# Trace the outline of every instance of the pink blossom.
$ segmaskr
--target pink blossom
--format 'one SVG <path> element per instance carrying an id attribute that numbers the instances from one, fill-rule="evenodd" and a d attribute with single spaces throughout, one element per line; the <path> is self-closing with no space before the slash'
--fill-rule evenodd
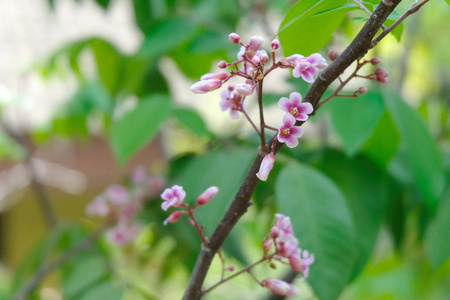
<path id="1" fill-rule="evenodd" d="M 313 108 L 312 104 L 308 102 L 302 104 L 302 98 L 301 94 L 297 92 L 291 93 L 289 98 L 283 97 L 279 100 L 278 105 L 284 111 L 289 113 L 294 116 L 296 120 L 302 121 L 306 121 L 309 116 L 307 115 L 313 112 Z"/>
<path id="2" fill-rule="evenodd" d="M 294 286 L 283 281 L 276 279 L 272 278 L 268 278 L 263 281 L 265 287 L 269 288 L 273 293 L 281 295 L 290 296 L 298 296 L 299 294 L 299 290 Z"/>
<path id="3" fill-rule="evenodd" d="M 109 187 L 108 187 L 105 192 L 105 196 L 110 202 L 111 203 L 115 205 L 123 205 L 127 203 L 129 199 L 129 197 L 127 189 L 122 186 L 118 185 L 113 185 Z"/>
<path id="4" fill-rule="evenodd" d="M 272 50 L 276 50 L 280 47 L 280 43 L 278 39 L 274 39 L 271 43 L 271 46 Z"/>
<path id="5" fill-rule="evenodd" d="M 119 246 L 123 246 L 129 243 L 136 238 L 140 231 L 140 228 L 138 224 L 134 223 L 128 224 L 122 223 L 118 223 L 116 226 L 108 230 L 107 229 L 106 236 L 107 238 L 110 242 Z"/>
<path id="6" fill-rule="evenodd" d="M 164 225 L 168 225 L 176 222 L 181 216 L 181 212 L 180 211 L 176 211 L 174 212 L 164 221 Z"/>
<path id="7" fill-rule="evenodd" d="M 186 193 L 181 186 L 175 185 L 170 189 L 168 188 L 161 194 L 161 198 L 166 201 L 164 201 L 161 206 L 163 210 L 167 210 L 170 206 L 176 207 L 180 207 L 184 206 L 184 202 L 183 202 L 186 195 Z"/>
<path id="8" fill-rule="evenodd" d="M 220 96 L 222 100 L 219 104 L 221 108 L 222 111 L 226 111 L 226 110 L 230 109 L 230 115 L 232 119 L 236 119 L 240 117 L 238 112 L 242 109 L 246 107 L 246 103 L 242 102 L 244 101 L 243 96 L 238 93 L 233 88 L 221 91 Z"/>
<path id="9" fill-rule="evenodd" d="M 107 216 L 110 212 L 110 208 L 104 196 L 105 195 L 99 195 L 92 201 L 86 206 L 86 214 L 89 216 L 98 216 L 103 217 Z"/>
<path id="10" fill-rule="evenodd" d="M 198 197 L 197 202 L 198 205 L 203 205 L 207 203 L 212 199 L 215 197 L 219 190 L 218 189 L 216 186 L 212 186 L 207 189 Z"/>
<path id="11" fill-rule="evenodd" d="M 297 64 L 299 60 L 303 58 L 303 56 L 299 54 L 295 54 L 288 57 L 286 57 L 280 60 L 280 61 L 283 65 L 295 67 Z"/>
<path id="12" fill-rule="evenodd" d="M 275 156 L 273 153 L 268 153 L 263 159 L 260 165 L 260 167 L 259 172 L 255 175 L 262 181 L 266 181 L 270 172 L 274 166 Z"/>
<path id="13" fill-rule="evenodd" d="M 240 94 L 244 96 L 248 96 L 252 94 L 253 94 L 254 90 L 254 86 L 246 83 L 241 83 L 236 85 L 236 91 Z"/>
<path id="14" fill-rule="evenodd" d="M 227 79 L 229 75 L 227 73 L 223 72 L 220 72 L 216 73 L 209 73 L 205 74 L 199 78 L 203 81 L 205 80 L 216 79 L 223 80 Z"/>
<path id="15" fill-rule="evenodd" d="M 191 86 L 191 91 L 198 94 L 201 94 L 209 92 L 219 88 L 222 86 L 222 80 L 218 79 L 210 79 L 206 80 L 202 80 L 196 83 Z"/>
<path id="16" fill-rule="evenodd" d="M 289 257 L 289 263 L 292 269 L 296 271 L 304 273 L 301 279 L 306 279 L 309 275 L 309 266 L 313 264 L 315 259 L 313 254 L 311 254 L 306 250 L 301 251 L 300 248 L 297 253 Z"/>
<path id="17" fill-rule="evenodd" d="M 290 113 L 286 113 L 283 119 L 283 122 L 279 127 L 277 138 L 280 143 L 286 143 L 286 144 L 289 148 L 293 148 L 297 146 L 299 142 L 298 143 L 298 138 L 300 138 L 303 134 L 303 130 L 304 129 L 299 126 L 294 126 L 296 121 L 296 120 Z"/>
<path id="18" fill-rule="evenodd" d="M 263 244 L 263 248 L 264 252 L 268 252 L 272 249 L 273 245 L 274 245 L 273 240 L 267 239 L 268 240 L 264 240 Z"/>
<path id="19" fill-rule="evenodd" d="M 312 83 L 314 80 L 313 76 L 317 73 L 318 70 L 327 66 L 326 60 L 318 53 L 314 53 L 308 57 L 304 57 L 297 60 L 294 64 L 293 76 L 296 78 L 302 77 L 306 82 Z"/>
<path id="20" fill-rule="evenodd" d="M 247 51 L 247 55 L 251 60 L 256 53 L 256 52 L 261 46 L 264 40 L 261 37 L 257 36 L 252 36 L 250 39 Z"/>

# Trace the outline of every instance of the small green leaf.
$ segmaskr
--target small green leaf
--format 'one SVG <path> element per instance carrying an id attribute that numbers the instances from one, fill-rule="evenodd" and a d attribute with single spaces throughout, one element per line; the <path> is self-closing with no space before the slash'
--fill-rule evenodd
<path id="1" fill-rule="evenodd" d="M 445 195 L 440 202 L 438 207 L 437 214 L 435 218 L 428 228 L 425 238 L 425 252 L 432 267 L 436 269 L 442 264 L 450 258 L 450 242 L 449 244 L 450 237 L 449 233 L 450 223 L 450 189 L 448 189 Z"/>
<path id="2" fill-rule="evenodd" d="M 94 53 L 95 58 L 97 65 L 97 67 L 100 77 L 105 85 L 112 94 L 116 94 L 119 89 L 119 85 L 121 84 L 121 77 L 124 60 L 121 54 L 113 45 L 106 41 L 101 39 L 93 39 L 91 42 L 91 46 Z"/>
<path id="3" fill-rule="evenodd" d="M 283 49 L 285 56 L 299 53 L 303 55 L 308 55 L 318 51 L 327 44 L 336 30 L 340 25 L 344 19 L 347 11 L 355 9 L 355 6 L 346 5 L 346 0 L 299 0 L 288 13 L 282 22 L 278 33 Z"/>
<path id="4" fill-rule="evenodd" d="M 444 169 L 442 159 L 436 142 L 429 132 L 423 120 L 418 113 L 414 110 L 396 94 L 393 92 L 386 92 L 384 99 L 385 104 L 391 114 L 395 124 L 400 134 L 402 143 L 405 147 L 407 161 L 411 169 L 416 186 L 422 195 L 428 208 L 434 211 L 444 188 Z"/>
<path id="5" fill-rule="evenodd" d="M 210 135 L 210 133 L 206 127 L 206 126 L 203 120 L 198 114 L 196 111 L 190 109 L 182 108 L 172 110 L 174 115 L 180 123 L 186 126 L 186 128 L 190 130 L 198 136 L 201 137 L 205 136 Z"/>
<path id="6" fill-rule="evenodd" d="M 170 99 L 164 95 L 155 95 L 142 99 L 134 110 L 124 116 L 119 120 L 113 123 L 111 129 L 111 142 L 116 157 L 120 165 L 122 165 L 134 154 L 151 140 L 158 130 L 163 121 L 165 121 L 169 114 L 170 110 Z"/>
<path id="7" fill-rule="evenodd" d="M 369 92 L 363 95 L 358 95 L 358 98 L 343 98 L 335 99 L 327 105 L 331 115 L 332 128 L 344 143 L 344 148 L 347 154 L 350 156 L 354 155 L 358 151 L 371 135 L 379 122 L 384 110 L 382 98 L 379 92 Z"/>
<path id="8" fill-rule="evenodd" d="M 316 258 L 315 262 L 311 267 L 310 276 L 308 280 L 320 300 L 336 300 L 347 283 L 352 270 L 353 258 L 353 241 L 352 236 L 353 228 L 351 218 L 343 194 L 333 182 L 321 173 L 304 165 L 292 165 L 282 169 L 277 179 L 275 187 L 277 201 L 279 205 L 279 212 L 291 217 L 294 232 L 299 241 L 299 246 L 312 252 Z"/>

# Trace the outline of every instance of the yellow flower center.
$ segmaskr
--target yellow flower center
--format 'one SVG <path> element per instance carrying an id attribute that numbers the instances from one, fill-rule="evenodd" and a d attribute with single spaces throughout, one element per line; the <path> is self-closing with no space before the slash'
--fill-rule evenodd
<path id="1" fill-rule="evenodd" d="M 281 132 L 282 135 L 285 136 L 289 136 L 290 134 L 290 129 L 288 128 L 284 128 Z"/>
<path id="2" fill-rule="evenodd" d="M 297 107 L 293 107 L 290 109 L 290 113 L 295 117 L 299 114 L 298 108 Z"/>

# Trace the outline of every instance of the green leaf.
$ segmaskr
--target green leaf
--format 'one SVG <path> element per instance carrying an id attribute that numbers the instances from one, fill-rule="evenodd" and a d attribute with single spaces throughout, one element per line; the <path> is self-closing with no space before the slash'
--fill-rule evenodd
<path id="1" fill-rule="evenodd" d="M 170 110 L 170 100 L 167 96 L 161 95 L 155 95 L 142 99 L 134 110 L 124 116 L 119 120 L 112 124 L 110 137 L 112 145 L 116 158 L 120 165 L 124 165 L 126 161 L 153 138 L 163 121 L 165 121 L 169 114 Z"/>
<path id="2" fill-rule="evenodd" d="M 278 202 L 280 212 L 291 217 L 294 232 L 299 241 L 300 247 L 311 251 L 316 259 L 311 268 L 310 275 L 308 280 L 318 297 L 323 300 L 332 300 L 337 299 L 347 282 L 351 273 L 353 260 L 352 234 L 353 228 L 350 215 L 343 194 L 333 182 L 318 171 L 304 165 L 291 165 L 281 170 L 276 182 L 276 198 Z"/>
<path id="3" fill-rule="evenodd" d="M 351 279 L 355 278 L 362 270 L 370 257 L 378 237 L 378 232 L 381 222 L 383 208 L 387 199 L 387 183 L 386 176 L 376 166 L 364 157 L 358 156 L 352 159 L 348 159 L 341 153 L 331 150 L 327 150 L 319 161 L 318 168 L 333 180 L 343 192 L 353 221 L 354 227 L 355 240 L 354 244 L 355 248 L 354 255 L 355 261 L 351 275 Z"/>
<path id="4" fill-rule="evenodd" d="M 83 300 L 118 300 L 122 299 L 123 294 L 123 290 L 111 282 L 107 281 L 104 282 L 90 289 L 79 298 L 76 299 Z"/>
<path id="5" fill-rule="evenodd" d="M 400 141 L 400 136 L 392 118 L 390 114 L 385 110 L 377 126 L 374 131 L 370 137 L 363 146 L 361 150 L 365 154 L 381 167 L 386 168 L 390 162 L 397 152 Z"/>
<path id="6" fill-rule="evenodd" d="M 379 122 L 384 110 L 382 98 L 379 92 L 369 92 L 363 95 L 358 95 L 358 98 L 343 98 L 332 101 L 327 105 L 331 115 L 332 128 L 344 143 L 344 149 L 349 156 L 355 155 L 358 151 L 371 135 Z"/>
<path id="7" fill-rule="evenodd" d="M 350 10 L 355 9 L 355 6 L 347 6 L 345 0 L 299 0 L 288 13 L 282 22 L 278 34 L 283 47 L 284 55 L 286 56 L 298 53 L 306 55 L 316 52 L 323 48 L 330 40 L 333 34 L 341 24 L 345 17 L 345 13 Z"/>
<path id="8" fill-rule="evenodd" d="M 197 30 L 193 24 L 187 20 L 182 18 L 177 18 L 175 19 L 168 19 L 158 25 L 153 27 L 151 31 L 146 36 L 142 46 L 138 53 L 138 57 L 156 57 L 170 52 L 177 48 L 178 46 L 191 39 L 195 34 Z"/>
<path id="9" fill-rule="evenodd" d="M 198 136 L 201 137 L 210 135 L 210 133 L 206 127 L 205 123 L 201 117 L 199 116 L 197 112 L 191 109 L 181 108 L 173 109 L 173 113 L 177 120 L 187 128 Z"/>
<path id="10" fill-rule="evenodd" d="M 418 113 L 407 104 L 396 94 L 392 92 L 387 92 L 384 98 L 385 104 L 391 114 L 395 124 L 400 134 L 406 153 L 407 160 L 412 172 L 413 177 L 416 185 L 423 197 L 428 208 L 434 210 L 443 191 L 444 185 L 444 169 L 442 159 L 436 142 L 429 132 L 423 120 Z"/>
<path id="11" fill-rule="evenodd" d="M 447 3 L 448 4 L 450 5 L 450 0 L 445 0 Z"/>
<path id="12" fill-rule="evenodd" d="M 450 258 L 450 245 L 449 241 L 450 235 L 449 236 L 450 220 L 450 189 L 448 189 L 445 195 L 440 202 L 435 219 L 433 221 L 429 226 L 425 238 L 425 252 L 428 259 L 433 269 L 436 269 L 442 264 Z"/>
<path id="13" fill-rule="evenodd" d="M 95 38 L 91 42 L 91 46 L 94 53 L 95 58 L 97 65 L 97 67 L 100 77 L 105 85 L 112 94 L 116 94 L 119 89 L 119 85 L 121 84 L 121 77 L 123 65 L 124 61 L 122 56 L 118 50 L 114 46 L 108 42 L 104 40 Z"/>

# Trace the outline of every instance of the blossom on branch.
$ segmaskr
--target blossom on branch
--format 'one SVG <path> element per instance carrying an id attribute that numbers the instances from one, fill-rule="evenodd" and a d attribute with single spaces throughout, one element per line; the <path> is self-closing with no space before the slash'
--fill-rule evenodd
<path id="1" fill-rule="evenodd" d="M 283 97 L 279 100 L 278 105 L 284 111 L 291 114 L 297 120 L 302 121 L 306 121 L 309 117 L 308 115 L 313 112 L 313 108 L 312 104 L 308 102 L 302 104 L 302 98 L 301 94 L 297 92 L 291 93 L 289 98 Z"/>
<path id="2" fill-rule="evenodd" d="M 166 201 L 164 201 L 161 205 L 162 209 L 166 211 L 170 206 L 177 207 L 182 207 L 184 206 L 184 202 L 183 202 L 186 195 L 186 193 L 183 189 L 183 187 L 176 185 L 175 184 L 172 188 L 168 188 L 161 194 L 161 198 Z"/>
<path id="3" fill-rule="evenodd" d="M 279 126 L 277 138 L 280 143 L 286 143 L 286 144 L 289 148 L 293 148 L 297 146 L 299 142 L 298 143 L 298 138 L 302 137 L 303 133 L 303 128 L 299 126 L 295 126 L 296 120 L 290 113 L 285 114 L 285 115 L 283 119 L 283 123 Z"/>
<path id="4" fill-rule="evenodd" d="M 260 165 L 260 167 L 259 172 L 255 175 L 262 181 L 266 181 L 270 172 L 274 166 L 275 156 L 273 153 L 268 153 L 263 159 Z"/>
<path id="5" fill-rule="evenodd" d="M 298 296 L 299 294 L 299 290 L 295 286 L 285 282 L 284 281 L 272 278 L 268 278 L 263 281 L 264 286 L 270 289 L 273 293 L 286 296 Z"/>

